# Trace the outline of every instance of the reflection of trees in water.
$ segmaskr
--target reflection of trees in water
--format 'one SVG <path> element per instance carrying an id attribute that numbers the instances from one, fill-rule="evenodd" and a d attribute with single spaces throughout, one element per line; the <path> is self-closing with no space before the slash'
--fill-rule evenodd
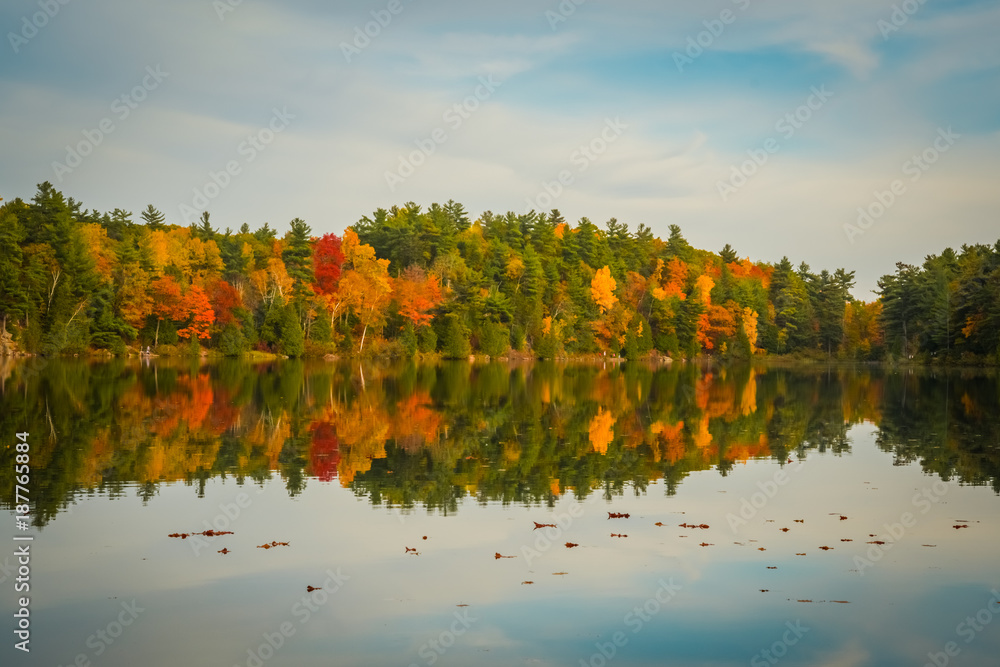
<path id="1" fill-rule="evenodd" d="M 877 442 L 881 450 L 894 454 L 894 465 L 920 464 L 926 472 L 936 474 L 946 480 L 954 478 L 963 483 L 977 485 L 991 485 L 995 492 L 1000 492 L 1000 380 L 994 375 L 971 373 L 955 374 L 925 373 L 895 373 L 886 377 L 883 410 Z"/>
<path id="2" fill-rule="evenodd" d="M 723 475 L 749 459 L 801 457 L 810 452 L 849 453 L 848 427 L 866 420 L 879 425 L 878 446 L 894 453 L 898 464 L 918 462 L 930 473 L 998 488 L 998 389 L 996 377 L 889 373 L 873 370 L 752 369 L 748 367 L 673 367 L 532 364 L 518 365 L 453 363 L 365 368 L 363 383 L 357 366 L 292 362 L 257 365 L 234 362 L 189 367 L 161 363 L 140 367 L 118 360 L 99 364 L 56 360 L 29 374 L 9 369 L 3 388 L 0 427 L 4 433 L 31 432 L 35 520 L 43 525 L 79 493 L 120 495 L 134 490 L 147 501 L 163 482 L 184 482 L 201 494 L 208 480 L 222 476 L 262 483 L 277 473 L 293 496 L 314 479 L 337 482 L 376 503 L 407 508 L 421 505 L 452 513 L 465 497 L 484 502 L 551 504 L 570 489 L 579 496 L 642 493 L 658 479 L 672 495 L 690 472 L 715 468 Z M 5 503 L 13 496 L 13 449 L 4 450 L 0 487 Z"/>

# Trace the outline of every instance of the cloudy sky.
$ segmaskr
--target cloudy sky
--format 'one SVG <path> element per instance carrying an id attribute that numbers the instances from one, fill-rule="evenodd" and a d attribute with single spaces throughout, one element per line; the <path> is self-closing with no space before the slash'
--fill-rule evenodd
<path id="1" fill-rule="evenodd" d="M 993 1 L 765 0 L 539 0 L 478 3 L 447 0 L 286 1 L 252 0 L 7 0 L 0 9 L 5 44 L 0 45 L 0 197 L 29 199 L 45 179 L 89 208 L 140 211 L 151 203 L 180 225 L 208 210 L 216 228 L 269 224 L 283 231 L 292 217 L 303 217 L 316 233 L 339 232 L 379 206 L 459 200 L 471 212 L 559 208 L 566 218 L 646 224 L 662 237 L 675 222 L 694 246 L 717 250 L 727 243 L 754 259 L 807 261 L 814 269 L 844 267 L 857 270 L 856 297 L 870 299 L 877 277 L 946 247 L 1000 239 L 1000 3 Z"/>

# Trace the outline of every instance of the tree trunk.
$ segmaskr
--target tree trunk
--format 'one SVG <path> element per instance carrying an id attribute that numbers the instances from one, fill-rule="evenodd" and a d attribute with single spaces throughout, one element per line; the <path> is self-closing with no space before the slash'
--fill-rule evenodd
<path id="1" fill-rule="evenodd" d="M 154 347 L 158 347 L 158 334 L 161 320 L 159 318 L 157 321 L 157 326 L 154 341 Z"/>

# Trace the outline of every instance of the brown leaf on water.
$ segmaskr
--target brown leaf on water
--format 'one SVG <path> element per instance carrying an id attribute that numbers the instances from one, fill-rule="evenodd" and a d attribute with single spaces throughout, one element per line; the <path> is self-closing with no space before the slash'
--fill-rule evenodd
<path id="1" fill-rule="evenodd" d="M 804 520 L 800 519 L 795 519 L 794 522 L 800 523 L 804 523 Z"/>
<path id="2" fill-rule="evenodd" d="M 264 545 L 260 545 L 256 548 L 268 549 L 280 546 L 289 546 L 289 542 L 283 542 L 273 541 Z"/>
<path id="3" fill-rule="evenodd" d="M 426 535 L 422 537 L 423 540 L 427 540 L 429 538 Z"/>
<path id="4" fill-rule="evenodd" d="M 875 534 L 870 534 L 867 536 L 872 537 L 877 537 L 877 535 Z"/>
<path id="5" fill-rule="evenodd" d="M 417 549 L 404 546 L 405 552 L 405 553 L 416 552 L 417 552 Z"/>
<path id="6" fill-rule="evenodd" d="M 496 552 L 495 555 L 495 559 L 508 558 L 515 558 L 515 556 L 506 556 L 502 555 L 498 552 Z"/>
<path id="7" fill-rule="evenodd" d="M 758 550 L 761 551 L 766 551 L 766 548 L 762 547 L 759 547 Z"/>
<path id="8" fill-rule="evenodd" d="M 841 521 L 847 520 L 849 518 L 846 516 L 841 515 L 840 518 Z"/>
<path id="9" fill-rule="evenodd" d="M 953 528 L 958 529 L 964 528 L 968 528 L 969 527 L 966 523 L 965 525 L 961 524 L 957 524 L 953 526 Z"/>
<path id="10" fill-rule="evenodd" d="M 522 581 L 521 584 L 523 585 L 527 585 L 534 584 L 534 582 L 532 581 Z"/>
<path id="11" fill-rule="evenodd" d="M 794 555 L 799 556 L 805 556 L 808 554 L 804 553 L 797 553 Z"/>
<path id="12" fill-rule="evenodd" d="M 869 544 L 883 545 L 887 542 L 880 540 L 876 540 L 867 542 Z"/>
<path id="13" fill-rule="evenodd" d="M 322 588 L 320 587 L 315 587 L 310 585 L 308 586 L 307 587 L 307 592 L 312 592 L 318 590 L 322 590 Z"/>
<path id="14" fill-rule="evenodd" d="M 627 513 L 618 513 L 608 512 L 608 519 L 628 518 L 631 516 Z"/>
<path id="15" fill-rule="evenodd" d="M 820 546 L 819 549 L 824 550 L 824 551 L 833 549 L 832 547 L 824 546 Z"/>
<path id="16" fill-rule="evenodd" d="M 168 537 L 185 539 L 190 536 L 189 535 L 188 533 L 175 533 L 168 535 Z"/>
<path id="17" fill-rule="evenodd" d="M 787 532 L 791 529 L 787 527 L 783 527 L 783 528 L 778 529 L 783 532 Z"/>
<path id="18" fill-rule="evenodd" d="M 699 546 L 703 547 L 712 546 L 713 546 L 713 544 L 702 542 Z"/>
<path id="19" fill-rule="evenodd" d="M 558 576 L 566 575 L 569 573 L 565 572 L 555 572 L 557 573 L 553 573 L 553 575 Z"/>
<path id="20" fill-rule="evenodd" d="M 231 531 L 218 531 L 210 529 L 199 533 L 192 533 L 195 535 L 201 535 L 210 537 L 235 534 Z"/>
<path id="21" fill-rule="evenodd" d="M 814 601 L 810 599 L 799 599 L 798 602 L 803 603 L 811 603 Z"/>
<path id="22" fill-rule="evenodd" d="M 218 553 L 225 555 L 231 552 L 228 550 L 228 548 L 223 548 L 223 549 L 218 551 Z"/>
<path id="23" fill-rule="evenodd" d="M 924 547 L 935 547 L 938 545 L 926 544 L 921 545 Z"/>
<path id="24" fill-rule="evenodd" d="M 775 570 L 778 568 L 775 566 L 767 566 L 767 569 L 771 570 Z"/>
<path id="25" fill-rule="evenodd" d="M 760 589 L 760 592 L 765 593 L 769 592 L 769 589 Z"/>
<path id="26" fill-rule="evenodd" d="M 564 545 L 568 548 L 573 548 L 579 546 L 579 544 L 578 543 L 574 543 L 568 542 Z"/>
<path id="27" fill-rule="evenodd" d="M 850 602 L 848 601 L 835 600 L 831 600 L 832 603 L 845 604 L 850 604 Z"/>
<path id="28" fill-rule="evenodd" d="M 535 522 L 533 522 L 534 524 L 534 530 L 538 530 L 537 529 L 550 527 L 554 528 L 558 527 L 554 524 L 547 524 Z"/>
<path id="29" fill-rule="evenodd" d="M 467 607 L 470 605 L 466 604 L 457 604 L 456 607 Z"/>
<path id="30" fill-rule="evenodd" d="M 662 527 L 664 524 L 661 522 L 656 522 L 654 525 Z"/>
<path id="31" fill-rule="evenodd" d="M 621 538 L 627 538 L 628 536 L 629 535 L 621 534 L 616 534 L 613 533 L 612 532 L 611 537 L 616 538 L 614 537 Z"/>
<path id="32" fill-rule="evenodd" d="M 852 542 L 853 540 L 849 538 L 843 538 L 842 537 L 841 542 Z"/>

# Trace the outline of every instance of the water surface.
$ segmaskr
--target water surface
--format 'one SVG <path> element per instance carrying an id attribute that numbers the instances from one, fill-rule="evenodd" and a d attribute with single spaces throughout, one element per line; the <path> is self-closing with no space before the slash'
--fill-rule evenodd
<path id="1" fill-rule="evenodd" d="M 301 363 L 182 365 L 65 361 L 0 367 L 0 435 L 12 446 L 19 431 L 31 434 L 31 531 L 15 528 L 13 447 L 5 448 L 0 483 L 9 536 L 31 534 L 31 654 L 16 652 L 8 630 L 2 664 L 184 665 L 702 665 L 706 664 L 925 665 L 935 655 L 957 665 L 992 665 L 1000 651 L 1000 568 L 1000 383 L 994 374 L 862 370 L 468 364 L 385 367 Z M 1 613 L 9 620 L 17 607 L 11 546 L 3 551 Z M 171 538 L 168 534 L 229 530 L 232 535 Z"/>

